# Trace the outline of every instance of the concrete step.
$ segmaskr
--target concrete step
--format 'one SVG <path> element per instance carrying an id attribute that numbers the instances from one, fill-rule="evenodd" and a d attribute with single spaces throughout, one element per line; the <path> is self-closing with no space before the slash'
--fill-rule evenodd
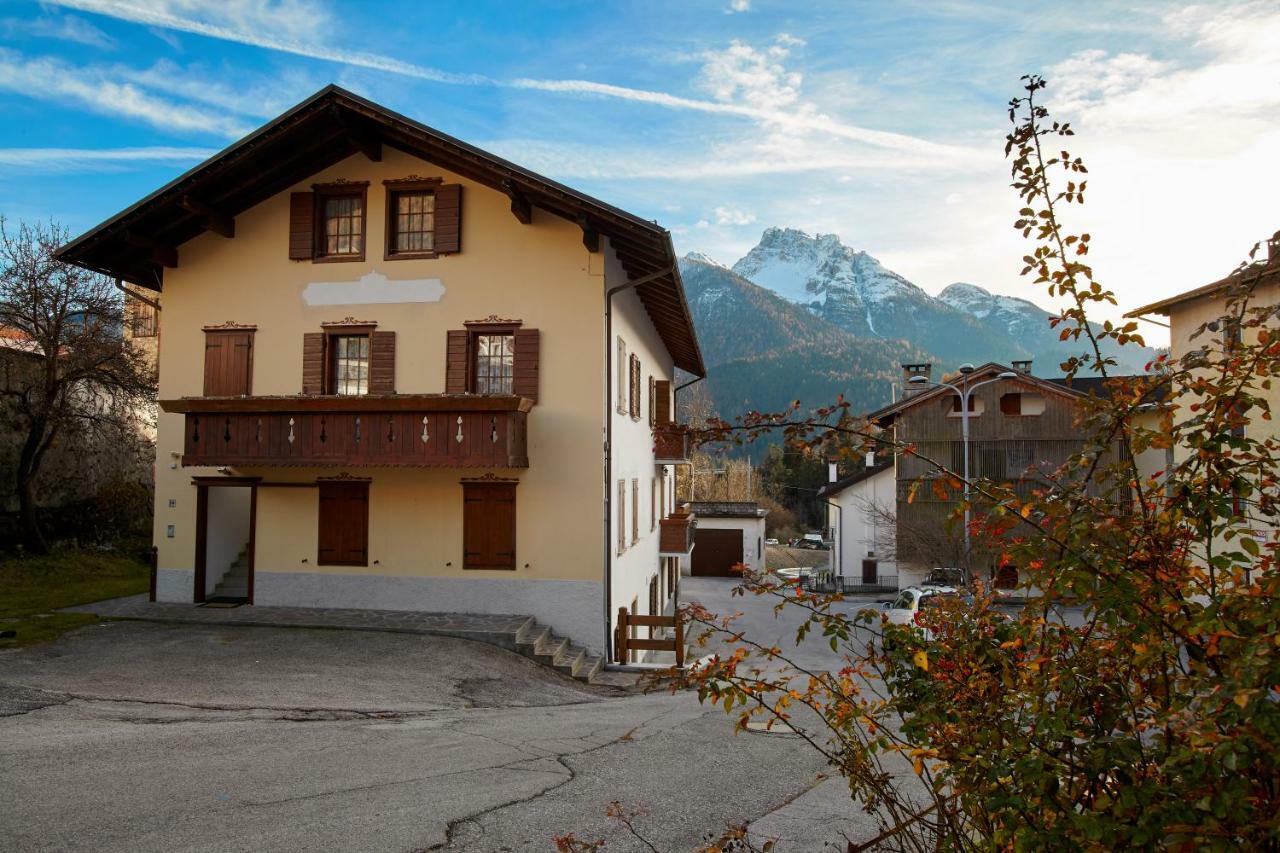
<path id="1" fill-rule="evenodd" d="M 539 624 L 535 619 L 531 619 L 516 632 L 514 641 L 509 647 L 518 653 L 544 666 L 550 667 L 585 683 L 591 683 L 603 667 L 603 658 L 588 654 L 585 648 L 574 644 L 568 639 L 558 636 L 549 627 Z"/>
<path id="2" fill-rule="evenodd" d="M 217 596 L 247 597 L 248 591 L 248 586 L 247 582 L 234 582 L 228 583 L 224 581 L 216 586 L 213 594 Z"/>
<path id="3" fill-rule="evenodd" d="M 554 669 L 572 677 L 576 677 L 579 668 L 585 659 L 586 655 L 586 648 L 567 643 L 567 647 L 555 658 L 552 664 Z"/>

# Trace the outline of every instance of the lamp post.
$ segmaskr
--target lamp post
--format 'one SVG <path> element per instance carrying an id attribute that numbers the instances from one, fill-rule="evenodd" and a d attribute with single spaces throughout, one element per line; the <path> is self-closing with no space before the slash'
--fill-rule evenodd
<path id="1" fill-rule="evenodd" d="M 1005 371 L 990 379 L 975 383 L 958 386 L 945 382 L 933 382 L 922 375 L 915 375 L 908 380 L 910 384 L 918 386 L 931 386 L 948 388 L 959 397 L 962 429 L 964 496 L 965 500 L 964 519 L 964 570 L 967 575 L 971 575 L 970 494 L 969 402 L 973 391 L 980 387 L 1002 380 L 1015 379 L 1019 375 L 1011 371 Z M 966 376 L 974 370 L 973 364 L 963 364 L 959 369 L 962 375 Z"/>

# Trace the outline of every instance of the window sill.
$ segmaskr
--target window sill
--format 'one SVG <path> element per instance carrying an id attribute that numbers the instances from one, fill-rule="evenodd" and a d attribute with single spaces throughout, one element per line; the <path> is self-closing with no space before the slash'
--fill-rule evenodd
<path id="1" fill-rule="evenodd" d="M 365 256 L 363 252 L 359 254 L 345 255 L 335 255 L 317 256 L 312 258 L 312 263 L 333 263 L 356 262 L 361 262 L 365 261 Z"/>
<path id="2" fill-rule="evenodd" d="M 406 252 L 384 253 L 384 261 L 414 260 L 433 259 L 441 257 L 440 253 L 433 251 L 428 252 Z"/>

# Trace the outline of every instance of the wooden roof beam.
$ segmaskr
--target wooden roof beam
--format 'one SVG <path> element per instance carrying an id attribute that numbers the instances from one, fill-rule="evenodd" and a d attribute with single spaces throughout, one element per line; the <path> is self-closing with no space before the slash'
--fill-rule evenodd
<path id="1" fill-rule="evenodd" d="M 337 124 L 342 128 L 345 135 L 355 148 L 366 156 L 370 161 L 377 162 L 382 161 L 382 143 L 379 137 L 370 132 L 361 120 L 351 118 L 344 110 L 334 105 L 331 110 Z"/>
<path id="2" fill-rule="evenodd" d="M 579 215 L 576 219 L 577 223 L 582 230 L 583 236 L 583 244 L 590 253 L 598 253 L 601 248 L 600 233 L 596 226 L 584 215 Z"/>
<path id="3" fill-rule="evenodd" d="M 532 206 L 527 196 L 526 197 L 511 179 L 505 179 L 502 183 L 502 190 L 509 197 L 511 213 L 522 224 L 530 224 L 532 217 Z"/>
<path id="4" fill-rule="evenodd" d="M 180 202 L 182 208 L 203 218 L 205 226 L 214 233 L 228 239 L 235 238 L 235 221 L 233 217 L 190 195 L 184 195 Z"/>
<path id="5" fill-rule="evenodd" d="M 125 231 L 124 238 L 126 242 L 137 247 L 150 250 L 152 260 L 163 267 L 174 268 L 178 267 L 178 254 L 176 248 L 141 234 Z"/>

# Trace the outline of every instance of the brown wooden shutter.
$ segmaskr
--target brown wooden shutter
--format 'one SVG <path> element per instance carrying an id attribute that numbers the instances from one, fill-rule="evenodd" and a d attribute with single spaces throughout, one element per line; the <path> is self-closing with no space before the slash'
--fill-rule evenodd
<path id="1" fill-rule="evenodd" d="M 448 330 L 447 336 L 446 372 L 445 394 L 461 394 L 467 392 L 468 363 L 468 342 L 469 336 L 467 330 Z"/>
<path id="2" fill-rule="evenodd" d="M 302 393 L 306 395 L 320 395 L 324 393 L 325 333 L 304 333 L 302 380 Z"/>
<path id="3" fill-rule="evenodd" d="M 395 331 L 374 331 L 371 336 L 370 353 L 369 394 L 386 395 L 395 394 Z"/>
<path id="4" fill-rule="evenodd" d="M 656 426 L 656 410 L 655 406 L 656 400 L 656 383 L 654 378 L 651 374 L 648 378 L 648 383 L 647 387 L 648 393 L 648 418 L 650 427 Z"/>
<path id="5" fill-rule="evenodd" d="M 290 194 L 289 256 L 290 260 L 309 260 L 314 258 L 315 224 L 314 218 L 315 210 L 314 192 L 296 192 Z"/>
<path id="6" fill-rule="evenodd" d="M 670 380 L 655 380 L 655 416 L 656 424 L 662 425 L 671 423 L 671 403 Z"/>
<path id="7" fill-rule="evenodd" d="M 318 482 L 319 503 L 317 563 L 321 565 L 341 565 L 364 566 L 368 564 L 368 482 L 346 482 Z"/>
<path id="8" fill-rule="evenodd" d="M 439 254 L 457 253 L 461 251 L 461 184 L 443 184 L 435 190 L 434 250 Z"/>
<path id="9" fill-rule="evenodd" d="M 512 388 L 513 394 L 536 402 L 538 398 L 538 388 L 540 335 L 538 329 L 521 329 L 514 331 L 514 368 Z"/>
<path id="10" fill-rule="evenodd" d="M 223 331 L 206 331 L 204 374 L 204 396 L 248 396 L 251 392 L 252 354 L 253 332 L 247 330 Z"/>
<path id="11" fill-rule="evenodd" d="M 514 570 L 516 526 L 515 485 L 508 483 L 463 483 L 464 497 L 463 535 L 464 539 L 464 568 Z"/>

